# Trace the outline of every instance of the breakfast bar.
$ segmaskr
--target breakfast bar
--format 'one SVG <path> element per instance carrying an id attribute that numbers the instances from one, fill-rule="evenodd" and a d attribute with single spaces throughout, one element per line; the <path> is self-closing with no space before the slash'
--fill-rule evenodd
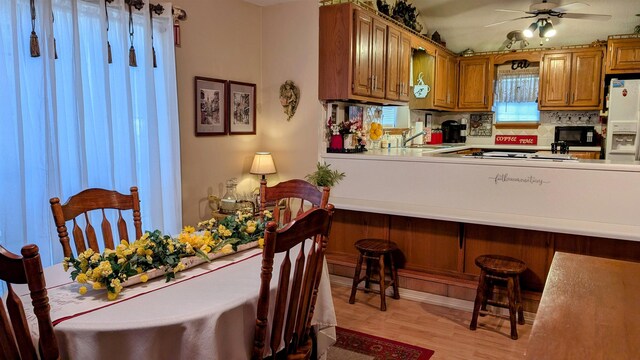
<path id="1" fill-rule="evenodd" d="M 640 241 L 640 226 L 636 214 L 640 213 L 640 162 L 599 160 L 552 161 L 524 159 L 473 157 L 450 153 L 453 149 L 392 148 L 384 150 L 373 150 L 359 154 L 325 154 L 323 159 L 334 168 L 346 174 L 345 179 L 332 190 L 332 199 L 337 208 L 471 223 Z M 624 191 L 610 191 L 611 186 Z M 460 146 L 457 151 L 469 147 Z"/>
<path id="2" fill-rule="evenodd" d="M 568 161 L 536 160 L 529 158 L 487 158 L 458 154 L 471 146 L 444 149 L 402 148 L 369 151 L 359 154 L 324 154 L 323 160 L 347 176 L 332 191 L 332 200 L 337 209 L 332 235 L 328 250 L 328 259 L 332 273 L 347 276 L 352 273 L 356 254 L 352 244 L 363 235 L 388 239 L 397 243 L 402 255 L 399 274 L 401 287 L 473 301 L 479 270 L 473 261 L 477 256 L 489 253 L 503 254 L 523 260 L 529 267 L 522 276 L 525 311 L 535 312 L 555 251 L 561 251 L 636 261 L 640 260 L 640 224 L 636 216 L 640 211 L 640 164 L 636 162 L 579 159 Z"/>

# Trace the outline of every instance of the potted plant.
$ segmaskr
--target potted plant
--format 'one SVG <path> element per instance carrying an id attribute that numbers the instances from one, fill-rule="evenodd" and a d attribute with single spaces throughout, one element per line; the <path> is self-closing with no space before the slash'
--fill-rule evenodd
<path id="1" fill-rule="evenodd" d="M 311 183 L 319 187 L 323 187 L 325 186 L 330 187 L 334 186 L 345 177 L 345 173 L 330 169 L 330 164 L 322 163 L 318 162 L 316 171 L 312 172 L 304 177 Z"/>

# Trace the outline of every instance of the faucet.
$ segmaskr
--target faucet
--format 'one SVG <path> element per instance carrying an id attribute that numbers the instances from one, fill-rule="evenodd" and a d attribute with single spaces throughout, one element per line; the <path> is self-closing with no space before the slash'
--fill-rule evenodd
<path id="1" fill-rule="evenodd" d="M 423 130 L 413 135 L 408 138 L 406 138 L 407 135 L 410 130 L 407 130 L 402 133 L 402 147 L 405 148 L 407 143 L 421 135 L 426 135 L 426 132 Z"/>

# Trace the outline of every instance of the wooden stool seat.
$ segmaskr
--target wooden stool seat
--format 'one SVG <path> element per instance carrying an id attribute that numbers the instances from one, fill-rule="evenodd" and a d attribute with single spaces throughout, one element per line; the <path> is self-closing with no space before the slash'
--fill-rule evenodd
<path id="1" fill-rule="evenodd" d="M 470 328 L 471 330 L 475 330 L 477 326 L 477 320 L 480 310 L 486 311 L 486 306 L 490 305 L 509 309 L 511 332 L 511 338 L 515 340 L 518 339 L 516 324 L 516 312 L 519 324 L 524 324 L 524 320 L 519 277 L 527 268 L 526 264 L 522 261 L 511 257 L 498 255 L 483 255 L 475 258 L 475 263 L 481 270 Z M 506 282 L 508 303 L 497 302 L 492 299 L 494 285 L 504 286 Z"/>
<path id="2" fill-rule="evenodd" d="M 356 242 L 355 246 L 360 252 L 355 269 L 349 304 L 355 303 L 356 290 L 361 290 L 380 294 L 381 302 L 380 307 L 381 311 L 386 311 L 385 289 L 391 285 L 393 288 L 393 299 L 399 299 L 397 272 L 393 258 L 393 252 L 397 251 L 398 247 L 394 242 L 380 239 L 361 239 Z M 373 260 L 377 261 L 379 269 L 377 277 L 373 277 Z M 386 281 L 385 266 L 385 257 L 389 263 L 389 282 Z M 364 277 L 360 277 L 362 264 L 366 261 L 366 273 Z M 370 289 L 370 283 L 375 283 L 379 284 L 380 290 L 374 290 Z M 364 288 L 358 287 L 362 281 L 365 281 Z"/>

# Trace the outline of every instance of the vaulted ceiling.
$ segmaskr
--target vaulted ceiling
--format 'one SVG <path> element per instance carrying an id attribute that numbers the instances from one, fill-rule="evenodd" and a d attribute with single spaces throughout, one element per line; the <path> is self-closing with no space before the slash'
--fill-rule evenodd
<path id="1" fill-rule="evenodd" d="M 529 0 L 408 0 L 419 10 L 422 25 L 426 28 L 422 30 L 430 35 L 437 30 L 450 49 L 457 53 L 469 48 L 478 51 L 493 51 L 501 49 L 510 31 L 526 29 L 535 19 L 521 19 L 489 27 L 485 25 L 528 15 L 524 13 L 500 12 L 495 9 L 528 10 L 533 1 Z M 633 33 L 635 26 L 640 24 L 640 17 L 636 16 L 640 11 L 640 0 L 580 0 L 578 4 L 570 8 L 572 13 L 604 14 L 612 16 L 610 20 L 604 21 L 551 18 L 558 34 L 547 42 L 542 39 L 543 46 L 554 46 L 588 44 L 595 40 L 606 40 L 608 35 Z M 536 35 L 529 42 L 528 48 L 540 46 L 540 38 Z M 578 2 L 569 0 L 557 1 L 561 5 Z M 519 43 L 515 45 L 519 48 Z"/>
<path id="2" fill-rule="evenodd" d="M 500 12 L 495 9 L 519 10 L 527 11 L 532 3 L 539 3 L 543 0 L 406 0 L 418 8 L 420 21 L 424 28 L 422 32 L 431 35 L 437 30 L 448 48 L 455 52 L 460 52 L 468 48 L 478 51 L 494 51 L 504 49 L 508 33 L 515 30 L 523 30 L 531 24 L 534 19 L 521 19 L 489 27 L 485 25 L 528 15 L 523 12 Z M 611 19 L 606 21 L 585 20 L 552 18 L 553 24 L 557 31 L 557 35 L 548 41 L 542 40 L 542 46 L 549 47 L 568 45 L 588 44 L 596 40 L 606 40 L 608 35 L 633 33 L 635 26 L 640 25 L 640 4 L 640 0 L 549 0 L 562 5 L 579 2 L 571 8 L 570 12 L 579 13 L 611 15 Z M 267 6 L 295 0 L 244 0 L 262 6 Z M 528 48 L 541 47 L 541 39 L 535 35 L 529 42 Z M 392 7 L 396 0 L 386 0 Z M 512 49 L 520 48 L 521 43 L 516 43 Z M 312 1 L 314 0 L 296 0 L 298 1 Z"/>

